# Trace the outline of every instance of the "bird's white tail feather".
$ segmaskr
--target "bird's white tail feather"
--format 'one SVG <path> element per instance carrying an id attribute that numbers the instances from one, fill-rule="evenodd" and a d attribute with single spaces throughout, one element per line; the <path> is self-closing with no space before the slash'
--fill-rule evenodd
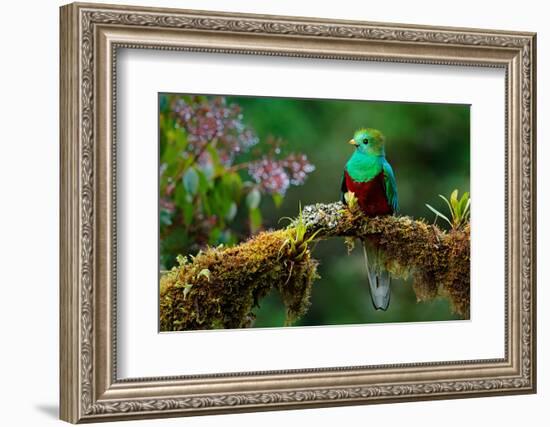
<path id="1" fill-rule="evenodd" d="M 363 249 L 369 284 L 371 297 L 374 307 L 378 310 L 387 310 L 390 301 L 391 289 L 391 280 L 389 272 L 385 269 L 382 261 L 380 258 L 379 250 L 367 241 L 363 241 Z"/>

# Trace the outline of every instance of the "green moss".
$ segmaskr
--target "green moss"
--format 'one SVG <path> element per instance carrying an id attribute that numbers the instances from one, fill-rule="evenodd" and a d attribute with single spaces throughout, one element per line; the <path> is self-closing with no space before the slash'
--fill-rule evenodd
<path id="1" fill-rule="evenodd" d="M 340 236 L 370 240 L 379 246 L 385 257 L 386 267 L 394 276 L 413 277 L 413 288 L 419 301 L 442 297 L 448 298 L 454 311 L 465 318 L 469 317 L 470 295 L 470 229 L 468 223 L 464 228 L 446 233 L 434 225 L 406 217 L 391 216 L 367 218 L 356 212 L 351 212 L 339 202 L 330 204 L 320 204 L 304 207 L 303 215 L 287 229 L 260 233 L 242 244 L 229 248 L 209 248 L 188 262 L 180 258 L 180 265 L 161 278 L 160 295 L 160 325 L 162 331 L 250 327 L 254 320 L 253 308 L 273 289 L 279 292 L 287 309 L 287 324 L 291 324 L 308 310 L 313 282 L 317 276 L 317 262 L 312 258 L 308 245 L 308 241 Z"/>
<path id="2" fill-rule="evenodd" d="M 298 261 L 289 256 L 281 256 L 280 249 L 290 234 L 289 229 L 271 232 L 264 232 L 237 246 L 223 249 L 210 248 L 193 259 L 193 261 L 176 267 L 161 278 L 160 295 L 160 326 L 162 331 L 189 330 L 223 328 L 240 328 L 250 326 L 254 319 L 252 310 L 271 289 L 278 289 L 287 308 L 287 322 L 290 323 L 306 312 L 309 302 L 310 291 L 316 274 L 317 263 L 311 257 L 308 249 Z M 197 274 L 205 269 L 209 271 L 208 277 Z M 184 295 L 185 286 L 190 290 Z"/>

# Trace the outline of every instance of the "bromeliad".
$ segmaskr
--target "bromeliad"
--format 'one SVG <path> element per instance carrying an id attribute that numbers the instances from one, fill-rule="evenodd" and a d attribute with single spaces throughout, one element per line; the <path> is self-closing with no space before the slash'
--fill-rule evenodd
<path id="1" fill-rule="evenodd" d="M 398 212 L 398 197 L 395 177 L 391 166 L 385 158 L 385 138 L 381 132 L 375 129 L 368 128 L 357 130 L 349 143 L 357 147 L 345 166 L 341 185 L 342 201 L 346 203 L 345 193 L 353 192 L 362 213 L 368 216 L 390 215 Z M 362 240 L 371 297 L 375 308 L 381 310 L 387 310 L 390 301 L 391 281 L 390 274 L 385 267 L 383 259 L 375 240 Z"/>

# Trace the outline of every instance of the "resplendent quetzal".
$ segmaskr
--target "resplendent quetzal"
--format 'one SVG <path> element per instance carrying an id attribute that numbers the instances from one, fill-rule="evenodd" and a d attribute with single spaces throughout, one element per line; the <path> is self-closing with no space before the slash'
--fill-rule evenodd
<path id="1" fill-rule="evenodd" d="M 357 147 L 345 166 L 341 185 L 342 201 L 346 203 L 344 196 L 347 191 L 354 193 L 361 211 L 368 216 L 390 215 L 398 212 L 398 197 L 395 177 L 391 166 L 385 158 L 385 138 L 381 132 L 375 129 L 368 128 L 357 130 L 349 143 Z M 384 265 L 384 261 L 381 255 L 375 240 L 367 239 L 362 241 L 372 301 L 376 309 L 387 310 L 390 299 L 390 275 Z"/>

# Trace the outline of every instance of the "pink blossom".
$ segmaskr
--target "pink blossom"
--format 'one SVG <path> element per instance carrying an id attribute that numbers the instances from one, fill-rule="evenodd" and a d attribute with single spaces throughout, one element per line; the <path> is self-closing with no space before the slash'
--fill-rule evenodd
<path id="1" fill-rule="evenodd" d="M 315 169 L 313 165 L 309 163 L 306 156 L 302 154 L 292 154 L 284 159 L 280 160 L 264 157 L 260 160 L 249 164 L 249 174 L 259 185 L 261 189 L 270 194 L 277 193 L 284 195 L 290 185 L 302 185 L 306 179 L 307 175 Z"/>
<path id="2" fill-rule="evenodd" d="M 190 100 L 181 97 L 175 101 L 172 108 L 180 126 L 186 130 L 190 152 L 197 154 L 203 152 L 206 145 L 215 142 L 222 163 L 228 166 L 231 165 L 236 154 L 247 150 L 258 143 L 258 139 L 254 132 L 243 123 L 243 118 L 239 106 L 235 104 L 227 105 L 225 97 L 215 97 L 210 100 L 193 95 Z M 199 161 L 205 161 L 203 156 Z"/>
<path id="3" fill-rule="evenodd" d="M 293 185 L 302 185 L 305 181 L 307 175 L 315 170 L 315 167 L 308 160 L 306 154 L 292 154 L 282 161 L 282 165 L 289 171 L 290 177 L 290 183 Z"/>

